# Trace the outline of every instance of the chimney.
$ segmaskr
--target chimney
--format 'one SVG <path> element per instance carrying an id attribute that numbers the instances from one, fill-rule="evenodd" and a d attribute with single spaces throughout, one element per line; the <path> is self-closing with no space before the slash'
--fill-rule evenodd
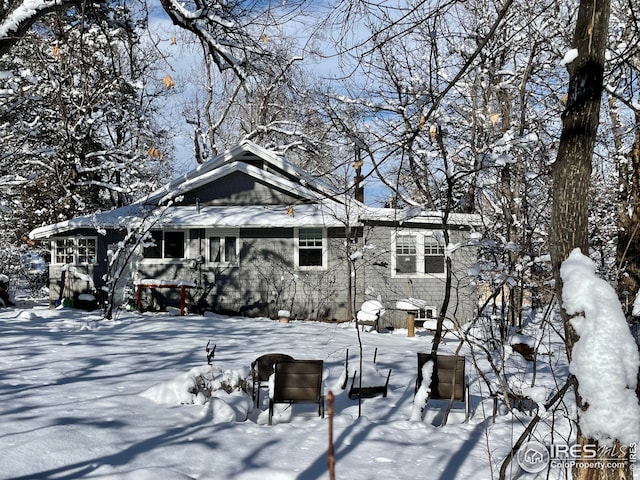
<path id="1" fill-rule="evenodd" d="M 354 178 L 355 186 L 355 191 L 354 196 L 357 201 L 364 203 L 364 188 L 363 183 L 364 179 L 358 172 Z"/>
<path id="2" fill-rule="evenodd" d="M 353 165 L 355 169 L 356 173 L 354 179 L 354 198 L 358 201 L 364 203 L 364 178 L 361 173 L 363 162 L 360 157 L 360 152 L 359 148 L 356 148 L 356 156 L 355 161 Z"/>

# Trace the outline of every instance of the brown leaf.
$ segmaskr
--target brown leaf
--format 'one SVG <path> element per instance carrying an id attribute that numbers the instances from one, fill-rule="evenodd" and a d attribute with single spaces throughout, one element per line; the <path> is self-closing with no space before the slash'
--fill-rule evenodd
<path id="1" fill-rule="evenodd" d="M 175 82 L 170 75 L 167 74 L 166 76 L 162 78 L 162 82 L 164 86 L 168 89 L 175 87 Z"/>
<path id="2" fill-rule="evenodd" d="M 148 156 L 151 158 L 161 159 L 163 156 L 162 152 L 157 148 L 155 147 L 150 147 L 148 151 L 147 152 Z"/>
<path id="3" fill-rule="evenodd" d="M 435 138 L 437 134 L 437 125 L 435 124 L 431 124 L 429 129 L 429 133 L 431 140 L 435 139 Z"/>

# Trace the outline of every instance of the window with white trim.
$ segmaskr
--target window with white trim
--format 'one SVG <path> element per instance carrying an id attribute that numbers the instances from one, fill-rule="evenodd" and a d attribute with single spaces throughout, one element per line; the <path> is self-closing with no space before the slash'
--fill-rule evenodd
<path id="1" fill-rule="evenodd" d="M 407 276 L 442 276 L 445 272 L 445 255 L 444 246 L 436 232 L 426 231 L 428 232 L 404 231 L 392 232 L 392 275 L 400 277 Z"/>
<path id="2" fill-rule="evenodd" d="M 326 234 L 324 229 L 320 227 L 312 228 L 300 228 L 297 230 L 296 247 L 296 265 L 302 269 L 322 269 L 326 268 L 327 264 Z"/>
<path id="3" fill-rule="evenodd" d="M 428 274 L 431 273 L 436 274 L 445 273 L 445 256 L 444 247 L 434 236 L 424 236 L 424 272 Z"/>
<path id="4" fill-rule="evenodd" d="M 413 274 L 417 273 L 417 250 L 416 246 L 417 240 L 416 236 L 410 235 L 399 235 L 396 239 L 396 273 L 401 274 Z"/>
<path id="5" fill-rule="evenodd" d="M 66 238 L 58 238 L 52 241 L 52 260 L 54 264 L 97 264 L 97 237 L 68 237 Z"/>
<path id="6" fill-rule="evenodd" d="M 220 265 L 228 265 L 237 266 L 239 263 L 239 248 L 240 244 L 238 231 L 214 231 L 207 235 L 208 241 L 208 262 Z"/>
<path id="7" fill-rule="evenodd" d="M 419 310 L 418 311 L 416 316 L 416 320 L 423 320 L 434 319 L 436 318 L 436 314 L 435 307 L 426 307 Z"/>
<path id="8" fill-rule="evenodd" d="M 146 259 L 181 259 L 185 258 L 185 231 L 161 231 L 157 230 L 150 232 L 150 238 L 147 239 L 147 244 L 143 250 L 143 257 Z"/>

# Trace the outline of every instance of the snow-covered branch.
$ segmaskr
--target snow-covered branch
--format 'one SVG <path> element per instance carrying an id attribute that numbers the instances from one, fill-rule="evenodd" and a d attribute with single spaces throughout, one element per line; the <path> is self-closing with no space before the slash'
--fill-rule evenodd
<path id="1" fill-rule="evenodd" d="M 74 3 L 74 1 L 64 0 L 25 0 L 13 2 L 5 10 L 4 5 L 0 13 L 3 17 L 0 21 L 0 56 L 8 52 L 11 47 L 26 33 L 33 24 L 36 21 L 44 15 L 58 9 Z"/>

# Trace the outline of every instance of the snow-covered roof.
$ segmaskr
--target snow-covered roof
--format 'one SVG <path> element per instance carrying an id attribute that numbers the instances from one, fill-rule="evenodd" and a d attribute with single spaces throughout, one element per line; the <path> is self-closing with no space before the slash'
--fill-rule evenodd
<path id="1" fill-rule="evenodd" d="M 321 197 L 330 197 L 336 199 L 341 195 L 327 183 L 310 175 L 305 171 L 285 160 L 274 152 L 263 148 L 250 141 L 245 141 L 240 144 L 229 149 L 185 174 L 177 178 L 151 194 L 144 202 L 149 203 L 156 203 L 182 194 L 228 174 L 233 171 L 244 171 L 259 180 L 279 183 L 288 182 L 285 188 L 289 188 L 294 194 L 314 200 Z M 265 169 L 244 162 L 257 157 L 268 165 Z"/>
<path id="2" fill-rule="evenodd" d="M 399 210 L 386 208 L 368 207 L 354 201 L 348 206 L 326 199 L 315 204 L 281 205 L 188 206 L 156 207 L 134 204 L 109 211 L 79 217 L 34 229 L 30 234 L 31 239 L 42 239 L 78 229 L 122 229 L 139 224 L 143 219 L 154 222 L 154 228 L 238 228 L 299 227 L 312 226 L 339 227 L 349 224 L 353 226 L 368 221 L 393 221 L 402 225 L 439 223 L 443 220 L 439 212 L 424 212 L 413 216 L 407 209 Z M 476 215 L 452 214 L 449 220 L 450 225 L 474 225 L 477 220 Z"/>
<path id="3" fill-rule="evenodd" d="M 141 218 L 147 215 L 146 210 L 150 212 L 154 209 L 149 208 L 145 209 L 140 205 L 131 205 L 112 210 L 108 212 L 101 212 L 91 215 L 75 217 L 71 219 L 56 223 L 42 226 L 31 231 L 29 235 L 30 239 L 42 239 L 74 230 L 88 228 L 93 229 L 124 228 L 128 225 L 132 225 Z"/>
<path id="4" fill-rule="evenodd" d="M 313 226 L 336 227 L 344 226 L 351 217 L 351 224 L 355 223 L 361 208 L 356 203 L 349 212 L 343 205 L 328 201 L 323 203 L 286 206 L 280 205 L 199 206 L 175 206 L 164 209 L 160 208 L 150 209 L 137 204 L 93 215 L 78 217 L 62 222 L 37 228 L 31 232 L 30 237 L 34 239 L 41 239 L 78 229 L 122 229 L 140 224 L 144 220 L 153 221 L 153 228 L 175 229 L 190 228 L 205 228 L 209 227 L 228 228 L 309 227 Z"/>
<path id="5" fill-rule="evenodd" d="M 193 228 L 220 227 L 224 228 L 325 226 L 330 227 L 358 224 L 362 222 L 392 222 L 400 224 L 441 224 L 442 212 L 425 212 L 419 206 L 400 209 L 369 207 L 339 192 L 273 153 L 250 142 L 245 142 L 220 155 L 133 204 L 105 212 L 79 217 L 34 229 L 29 236 L 34 239 L 42 239 L 79 229 L 123 229 L 145 222 L 153 222 L 153 228 Z M 299 199 L 291 205 L 196 205 L 170 205 L 169 201 L 224 178 L 239 171 L 259 182 Z M 474 215 L 451 214 L 448 221 L 452 225 L 468 225 L 479 224 L 479 218 Z"/>
<path id="6" fill-rule="evenodd" d="M 442 224 L 443 218 L 443 212 L 437 211 L 425 211 L 419 206 L 411 206 L 403 209 L 387 208 L 369 208 L 360 217 L 361 222 L 392 222 L 402 224 Z M 450 213 L 447 220 L 449 225 L 465 225 L 474 226 L 481 225 L 481 219 L 480 215 L 474 214 Z"/>
<path id="7" fill-rule="evenodd" d="M 34 239 L 41 239 L 78 229 L 119 229 L 138 224 L 143 220 L 161 214 L 155 223 L 158 227 L 179 228 L 191 228 L 212 226 L 223 227 L 264 227 L 273 226 L 286 227 L 312 225 L 337 226 L 356 222 L 359 214 L 366 209 L 364 205 L 334 190 L 327 184 L 314 178 L 275 154 L 251 142 L 244 142 L 180 177 L 131 205 L 100 213 L 79 217 L 34 229 L 29 236 Z M 279 205 L 181 206 L 159 207 L 178 197 L 236 172 L 240 172 L 300 200 L 300 205 Z M 255 159 L 268 166 L 255 165 Z"/>

